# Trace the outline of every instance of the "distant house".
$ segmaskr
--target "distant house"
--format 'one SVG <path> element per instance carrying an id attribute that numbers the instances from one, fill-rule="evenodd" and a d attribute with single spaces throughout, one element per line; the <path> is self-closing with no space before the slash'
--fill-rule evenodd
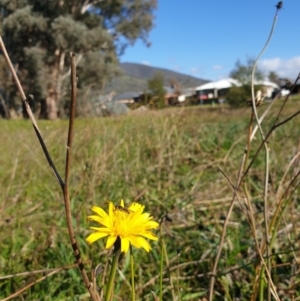
<path id="1" fill-rule="evenodd" d="M 168 105 L 177 105 L 184 102 L 188 97 L 191 97 L 195 95 L 195 88 L 186 88 L 180 89 L 168 87 L 164 87 L 165 91 L 166 91 L 165 100 L 165 104 Z"/>
<path id="2" fill-rule="evenodd" d="M 276 83 L 268 81 L 260 81 L 262 82 L 258 82 L 254 84 L 261 85 L 262 87 L 263 92 L 265 96 L 266 97 L 271 98 L 272 96 L 273 91 L 276 90 L 280 89 L 279 85 L 276 84 Z"/>
<path id="3" fill-rule="evenodd" d="M 195 88 L 196 92 L 196 96 L 200 104 L 218 102 L 220 103 L 224 101 L 226 97 L 225 97 L 230 88 L 235 86 L 237 87 L 242 85 L 240 82 L 232 78 L 228 78 L 213 82 L 212 82 L 199 86 Z M 262 86 L 263 94 L 267 97 L 271 98 L 272 94 L 274 90 L 279 89 L 278 85 L 272 82 L 268 81 L 261 81 L 254 84 Z"/>
<path id="4" fill-rule="evenodd" d="M 196 96 L 201 104 L 207 103 L 211 103 L 214 101 L 218 101 L 223 98 L 231 87 L 236 86 L 240 86 L 241 84 L 236 80 L 231 78 L 227 78 L 218 81 L 206 83 L 195 88 L 196 92 Z"/>
<path id="5" fill-rule="evenodd" d="M 166 92 L 164 97 L 165 105 L 176 105 L 178 102 L 178 93 L 177 89 L 172 87 L 166 86 L 164 86 L 164 88 L 165 92 Z"/>

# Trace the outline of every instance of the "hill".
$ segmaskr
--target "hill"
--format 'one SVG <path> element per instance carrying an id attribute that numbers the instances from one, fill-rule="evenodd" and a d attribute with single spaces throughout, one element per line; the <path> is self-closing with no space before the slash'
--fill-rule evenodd
<path id="1" fill-rule="evenodd" d="M 106 85 L 105 91 L 108 92 L 114 91 L 117 93 L 121 93 L 129 91 L 135 92 L 144 91 L 147 87 L 147 81 L 152 78 L 154 74 L 159 72 L 164 76 L 165 80 L 165 85 L 168 85 L 170 80 L 175 80 L 180 83 L 183 88 L 195 87 L 208 82 L 207 80 L 202 79 L 163 68 L 149 66 L 141 64 L 135 63 L 121 63 L 120 66 L 122 73 L 119 77 L 114 78 L 111 82 Z"/>

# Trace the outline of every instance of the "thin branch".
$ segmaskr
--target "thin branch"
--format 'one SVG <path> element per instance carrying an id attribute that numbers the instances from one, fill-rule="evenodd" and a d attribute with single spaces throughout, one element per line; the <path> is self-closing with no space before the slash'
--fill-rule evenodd
<path id="1" fill-rule="evenodd" d="M 243 181 L 250 169 L 252 165 L 256 159 L 261 149 L 264 145 L 265 141 L 267 141 L 269 137 L 275 129 L 282 125 L 286 123 L 295 117 L 300 113 L 300 111 L 298 111 L 287 118 L 281 122 L 277 123 L 281 114 L 286 103 L 289 98 L 290 94 L 289 93 L 285 99 L 280 109 L 272 126 L 269 131 L 266 135 L 265 139 L 262 141 L 257 150 L 252 158 L 252 159 L 248 166 L 244 172 L 242 178 L 241 177 L 241 182 Z M 297 83 L 300 79 L 300 72 L 297 77 L 290 90 L 290 93 L 293 91 Z M 238 189 L 239 187 L 241 185 L 238 185 Z"/>
<path id="2" fill-rule="evenodd" d="M 261 137 L 264 142 L 263 144 L 265 149 L 265 172 L 264 195 L 264 219 L 265 233 L 265 237 L 267 244 L 267 255 L 269 256 L 271 251 L 270 250 L 270 245 L 268 225 L 268 182 L 269 172 L 268 174 L 269 166 L 269 152 L 267 142 L 261 126 L 260 120 L 258 116 L 256 105 L 256 101 L 254 91 L 254 77 L 257 63 L 262 55 L 266 49 L 270 41 L 274 31 L 278 15 L 279 8 L 277 8 L 276 11 L 271 29 L 269 36 L 263 48 L 256 59 L 253 66 L 251 80 L 252 105 L 252 108 Z M 271 289 L 270 282 L 268 282 L 268 301 L 271 301 Z M 268 269 L 271 274 L 271 263 L 268 259 Z M 261 290 L 263 287 L 261 284 Z"/>
<path id="3" fill-rule="evenodd" d="M 10 59 L 3 41 L 2 37 L 0 35 L 0 46 L 6 61 L 8 65 L 14 79 L 16 83 L 18 90 L 21 95 L 22 99 L 25 103 L 26 106 L 26 96 L 19 80 L 12 64 Z M 37 124 L 36 124 L 33 116 L 32 113 L 30 115 L 31 110 L 29 106 L 29 110 L 28 114 L 31 119 L 32 116 L 32 121 L 36 126 L 37 128 Z"/>
<path id="4" fill-rule="evenodd" d="M 254 86 L 254 78 L 255 74 L 256 66 L 262 54 L 263 54 L 267 47 L 270 41 L 274 31 L 278 15 L 278 13 L 279 9 L 277 7 L 273 22 L 271 30 L 268 38 L 263 48 L 256 59 L 253 66 L 251 78 L 251 83 L 252 103 L 252 108 L 254 113 L 258 128 L 260 132 L 263 141 L 264 140 L 265 140 L 263 132 L 261 126 L 259 122 L 259 119 L 256 107 L 255 99 Z"/>
<path id="5" fill-rule="evenodd" d="M 61 75 L 60 79 L 63 80 L 69 76 L 70 76 L 72 71 L 71 70 L 70 68 L 65 74 Z M 80 61 L 83 57 L 83 54 L 79 54 L 75 62 L 75 66 L 77 66 Z"/>
<path id="6" fill-rule="evenodd" d="M 249 209 L 251 213 L 249 216 L 246 216 L 248 220 L 252 230 L 254 239 L 258 254 L 261 259 L 266 271 L 269 280 L 270 290 L 270 294 L 272 291 L 272 293 L 276 300 L 280 300 L 279 299 L 277 295 L 275 285 L 274 285 L 269 271 L 269 267 L 267 267 L 264 261 L 264 260 L 261 250 L 260 252 L 258 241 L 255 232 L 255 220 L 253 216 L 253 213 L 251 209 L 251 203 L 249 203 Z M 239 196 L 237 191 L 229 177 L 219 169 L 222 173 L 230 183 L 234 190 L 235 195 L 238 200 L 239 203 L 241 204 Z M 227 225 L 229 220 L 227 217 L 224 223 L 224 227 L 228 228 L 227 227 Z M 267 258 L 268 256 L 268 260 L 271 264 L 270 256 L 268 253 Z M 210 298 L 212 296 L 211 292 L 210 294 Z M 214 277 L 214 274 L 212 274 L 212 277 Z M 220 243 L 219 247 L 222 246 Z"/>
<path id="7" fill-rule="evenodd" d="M 278 123 L 274 125 L 274 129 L 286 123 L 291 120 L 298 115 L 299 115 L 300 111 L 300 110 L 298 111 L 287 118 L 281 122 Z"/>
<path id="8" fill-rule="evenodd" d="M 218 263 L 221 255 L 222 249 L 226 234 L 228 222 L 234 206 L 234 201 L 237 196 L 237 192 L 255 159 L 263 146 L 265 147 L 267 154 L 267 139 L 270 135 L 272 131 L 270 130 L 266 137 L 264 135 L 260 124 L 260 120 L 257 113 L 254 94 L 254 77 L 256 65 L 260 57 L 266 48 L 272 36 L 275 26 L 277 18 L 279 8 L 277 8 L 270 34 L 266 43 L 256 60 L 253 67 L 252 72 L 252 83 L 251 87 L 252 93 L 252 103 L 253 111 L 255 118 L 257 122 L 257 126 L 260 132 L 262 138 L 262 142 L 253 159 L 250 163 L 246 169 L 247 158 L 249 153 L 250 141 L 251 141 L 250 132 L 248 132 L 248 139 L 246 148 L 243 157 L 240 169 L 236 187 L 234 190 L 234 194 L 229 208 L 227 214 L 226 218 L 222 232 L 219 246 L 214 264 L 210 283 L 209 294 L 209 301 L 213 301 L 214 291 L 214 286 Z M 269 269 L 265 270 L 270 281 L 268 282 L 269 288 L 269 294 L 272 293 L 277 300 L 278 297 L 275 290 L 273 293 L 274 287 L 269 271 L 271 268 L 269 265 Z M 267 209 L 267 205 L 266 207 L 267 200 L 265 195 L 264 199 L 265 207 L 265 212 Z M 268 185 L 268 175 L 266 175 L 265 185 Z M 267 167 L 269 163 L 267 156 L 266 161 L 266 165 Z M 261 259 L 263 254 L 259 253 Z M 267 230 L 267 221 L 265 221 L 266 225 Z M 252 126 L 252 122 L 249 126 L 250 127 Z M 253 115 L 250 120 L 252 121 Z M 265 266 L 264 260 L 263 265 Z M 268 168 L 265 169 L 268 171 Z M 268 235 L 268 233 L 265 234 Z"/>
<path id="9" fill-rule="evenodd" d="M 16 73 L 14 69 L 1 36 L 0 37 L 0 47 L 15 81 L 18 89 L 21 95 L 24 105 L 43 150 L 47 160 L 49 164 L 63 191 L 68 228 L 71 242 L 74 253 L 85 284 L 89 291 L 91 296 L 92 300 L 96 301 L 100 300 L 98 296 L 95 292 L 89 279 L 84 268 L 83 263 L 81 259 L 74 232 L 72 225 L 71 211 L 70 207 L 69 190 L 70 161 L 72 141 L 73 131 L 73 127 L 75 115 L 76 91 L 76 74 L 75 55 L 71 53 L 71 80 L 72 92 L 71 103 L 70 118 L 66 160 L 65 179 L 66 185 L 63 181 L 58 173 L 49 153 L 43 139 L 30 107 L 23 89 Z"/>
<path id="10" fill-rule="evenodd" d="M 61 178 L 50 156 L 39 129 L 34 116 L 29 105 L 25 94 L 17 75 L 12 64 L 1 36 L 0 37 L 0 47 L 2 51 L 9 68 L 12 74 L 18 89 L 19 93 L 21 94 L 22 100 L 25 106 L 26 111 L 32 123 L 34 129 L 41 145 L 47 160 L 52 170 L 62 189 L 63 189 L 64 185 L 64 183 Z"/>
<path id="11" fill-rule="evenodd" d="M 276 200 L 278 200 L 282 199 L 284 194 L 282 192 L 285 178 L 287 177 L 289 171 L 292 166 L 300 156 L 300 151 L 296 153 L 296 154 L 288 164 L 284 173 L 278 185 L 276 196 Z"/>
<path id="12" fill-rule="evenodd" d="M 282 90 L 280 90 L 275 97 L 270 103 L 267 108 L 263 113 L 259 119 L 259 123 L 260 125 L 276 101 L 277 100 L 279 99 L 280 94 Z M 250 141 L 252 141 L 255 136 L 256 132 L 258 129 L 258 125 L 256 124 L 251 134 Z"/>
<path id="13" fill-rule="evenodd" d="M 290 92 L 286 97 L 278 113 L 274 122 L 274 124 L 276 124 L 286 103 L 289 98 L 290 94 L 292 93 L 295 88 L 297 83 L 300 78 L 300 73 L 299 73 L 295 81 L 290 90 Z"/>
<path id="14" fill-rule="evenodd" d="M 86 272 L 81 258 L 72 223 L 71 207 L 70 203 L 69 190 L 70 166 L 71 166 L 71 152 L 73 139 L 74 127 L 75 112 L 76 104 L 76 86 L 77 82 L 76 77 L 76 73 L 75 54 L 71 53 L 71 100 L 70 107 L 69 126 L 67 144 L 66 160 L 65 173 L 65 183 L 63 191 L 64 196 L 64 200 L 68 230 L 73 251 L 79 268 L 86 286 L 89 291 L 91 298 L 95 301 L 100 300 L 94 289 L 92 283 L 89 279 Z"/>

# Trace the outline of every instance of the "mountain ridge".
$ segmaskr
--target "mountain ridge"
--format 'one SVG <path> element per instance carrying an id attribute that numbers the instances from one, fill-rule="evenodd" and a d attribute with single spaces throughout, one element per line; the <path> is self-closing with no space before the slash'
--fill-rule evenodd
<path id="1" fill-rule="evenodd" d="M 170 70 L 165 68 L 155 67 L 137 63 L 124 62 L 120 64 L 120 68 L 122 73 L 120 76 L 116 77 L 110 82 L 106 86 L 105 91 L 109 92 L 113 91 L 117 93 L 132 92 L 138 92 L 145 91 L 147 87 L 148 80 L 152 78 L 156 73 L 160 73 L 164 76 L 165 80 L 165 86 L 169 85 L 171 80 L 175 80 L 179 83 L 182 88 L 187 88 L 196 87 L 210 81 L 182 73 Z"/>
<path id="2" fill-rule="evenodd" d="M 169 69 L 142 64 L 137 63 L 125 62 L 120 64 L 122 70 L 128 75 L 133 76 L 139 78 L 143 78 L 148 80 L 152 78 L 158 72 L 163 74 L 165 78 L 165 80 L 169 80 L 173 78 L 172 77 L 181 79 L 182 80 L 177 80 L 181 83 L 185 81 L 186 83 L 187 84 L 192 83 L 192 85 L 197 84 L 200 82 L 200 84 L 205 83 L 210 81 L 203 79 L 199 78 L 179 72 L 174 71 Z"/>

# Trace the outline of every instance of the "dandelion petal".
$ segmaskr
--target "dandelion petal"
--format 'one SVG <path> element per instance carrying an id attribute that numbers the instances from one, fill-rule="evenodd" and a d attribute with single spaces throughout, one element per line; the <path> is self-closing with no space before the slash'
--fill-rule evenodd
<path id="1" fill-rule="evenodd" d="M 96 206 L 93 206 L 92 209 L 92 211 L 96 213 L 101 217 L 107 217 L 107 213 L 101 208 Z"/>
<path id="2" fill-rule="evenodd" d="M 148 252 L 151 250 L 151 247 L 148 241 L 142 237 L 140 237 L 138 238 L 140 243 L 144 249 Z"/>
<path id="3" fill-rule="evenodd" d="M 129 247 L 129 239 L 127 238 L 121 238 L 121 252 L 127 253 L 126 252 L 128 251 Z"/>
<path id="4" fill-rule="evenodd" d="M 91 234 L 86 238 L 87 243 L 90 244 L 91 244 L 97 240 L 102 238 L 108 235 L 107 233 L 95 232 Z"/>
<path id="5" fill-rule="evenodd" d="M 106 247 L 106 249 L 108 249 L 112 247 L 115 242 L 117 238 L 117 236 L 109 236 L 107 240 Z"/>

